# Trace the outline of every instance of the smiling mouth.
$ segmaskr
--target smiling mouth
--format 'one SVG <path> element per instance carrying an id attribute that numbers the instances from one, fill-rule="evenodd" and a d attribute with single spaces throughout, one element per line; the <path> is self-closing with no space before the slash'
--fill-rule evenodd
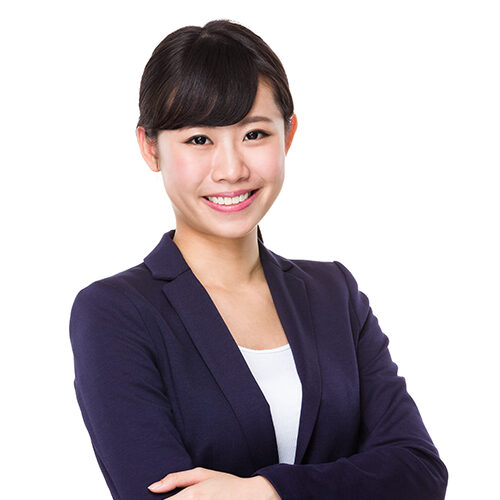
<path id="1" fill-rule="evenodd" d="M 205 199 L 219 205 L 237 205 L 243 202 L 253 195 L 258 189 L 252 190 L 241 195 L 233 197 L 225 197 L 219 196 L 221 197 L 204 196 Z"/>

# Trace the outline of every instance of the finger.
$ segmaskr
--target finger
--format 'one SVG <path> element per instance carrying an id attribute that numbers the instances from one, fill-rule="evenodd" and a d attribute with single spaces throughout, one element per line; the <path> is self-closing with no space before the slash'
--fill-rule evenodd
<path id="1" fill-rule="evenodd" d="M 200 467 L 195 468 L 168 474 L 161 480 L 148 486 L 149 489 L 155 492 L 164 492 L 169 491 L 177 487 L 184 487 L 192 485 L 211 477 L 213 471 Z"/>

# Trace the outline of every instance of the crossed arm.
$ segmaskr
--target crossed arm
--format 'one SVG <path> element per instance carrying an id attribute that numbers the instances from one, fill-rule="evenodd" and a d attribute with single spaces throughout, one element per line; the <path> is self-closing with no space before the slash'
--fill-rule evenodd
<path id="1" fill-rule="evenodd" d="M 237 498 L 241 500 L 280 500 L 281 498 L 268 480 L 259 475 L 249 478 L 243 478 L 230 474 L 199 467 L 192 469 L 169 474 L 159 481 L 149 486 L 150 490 L 154 492 L 167 492 L 175 488 L 182 487 L 186 489 L 170 497 L 177 500 L 199 498 L 207 499 L 230 500 Z"/>
<path id="2" fill-rule="evenodd" d="M 350 304 L 358 357 L 363 416 L 359 452 L 353 456 L 322 464 L 274 464 L 255 471 L 248 479 L 223 472 L 197 467 L 193 464 L 175 424 L 172 410 L 155 361 L 154 342 L 145 332 L 145 323 L 133 301 L 122 292 L 107 284 L 97 282 L 82 290 L 76 297 L 71 314 L 70 333 L 75 362 L 75 388 L 79 405 L 104 477 L 115 500 L 144 500 L 153 498 L 206 499 L 301 500 L 326 498 L 340 500 L 396 499 L 415 500 L 443 500 L 446 491 L 447 471 L 426 431 L 414 402 L 406 391 L 404 379 L 397 375 L 397 367 L 391 360 L 387 347 L 388 339 L 381 331 L 364 294 L 358 291 L 355 280 L 342 265 L 337 263 L 344 273 L 351 297 Z M 159 488 L 147 487 L 165 477 Z"/>

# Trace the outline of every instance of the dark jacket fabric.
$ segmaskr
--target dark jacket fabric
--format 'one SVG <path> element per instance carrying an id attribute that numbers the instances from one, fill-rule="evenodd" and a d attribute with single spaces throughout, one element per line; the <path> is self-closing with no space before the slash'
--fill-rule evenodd
<path id="1" fill-rule="evenodd" d="M 209 294 L 190 269 L 173 239 L 175 230 L 168 231 L 141 264 L 92 283 L 77 293 L 70 315 L 70 338 L 74 356 L 76 397 L 99 465 L 114 500 L 141 500 L 170 497 L 181 489 L 159 494 L 150 492 L 146 487 L 166 474 L 199 466 L 248 477 L 260 474 L 269 480 L 283 500 L 331 499 L 336 500 L 439 500 L 445 497 L 448 473 L 389 352 L 387 337 L 381 330 L 364 293 L 359 291 L 354 277 L 341 263 L 286 259 L 269 250 L 258 239 L 260 259 L 280 319 L 287 336 L 302 385 L 303 395 L 295 464 L 279 464 L 276 440 L 269 405 Z"/>

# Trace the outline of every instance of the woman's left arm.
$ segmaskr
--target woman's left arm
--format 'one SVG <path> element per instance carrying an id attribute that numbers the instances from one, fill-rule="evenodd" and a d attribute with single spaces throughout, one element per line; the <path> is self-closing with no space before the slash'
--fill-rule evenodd
<path id="1" fill-rule="evenodd" d="M 358 453 L 332 462 L 316 464 L 278 464 L 267 466 L 255 471 L 253 475 L 262 475 L 272 483 L 282 500 L 300 500 L 324 498 L 339 500 L 372 500 L 377 499 L 392 500 L 442 500 L 445 496 L 448 478 L 448 473 L 425 427 L 415 403 L 406 390 L 405 379 L 397 375 L 397 365 L 392 361 L 388 348 L 388 338 L 381 330 L 369 304 L 368 298 L 360 291 L 353 276 L 342 264 L 335 262 L 344 275 L 349 292 L 354 341 L 357 349 L 361 405 L 361 423 Z"/>

